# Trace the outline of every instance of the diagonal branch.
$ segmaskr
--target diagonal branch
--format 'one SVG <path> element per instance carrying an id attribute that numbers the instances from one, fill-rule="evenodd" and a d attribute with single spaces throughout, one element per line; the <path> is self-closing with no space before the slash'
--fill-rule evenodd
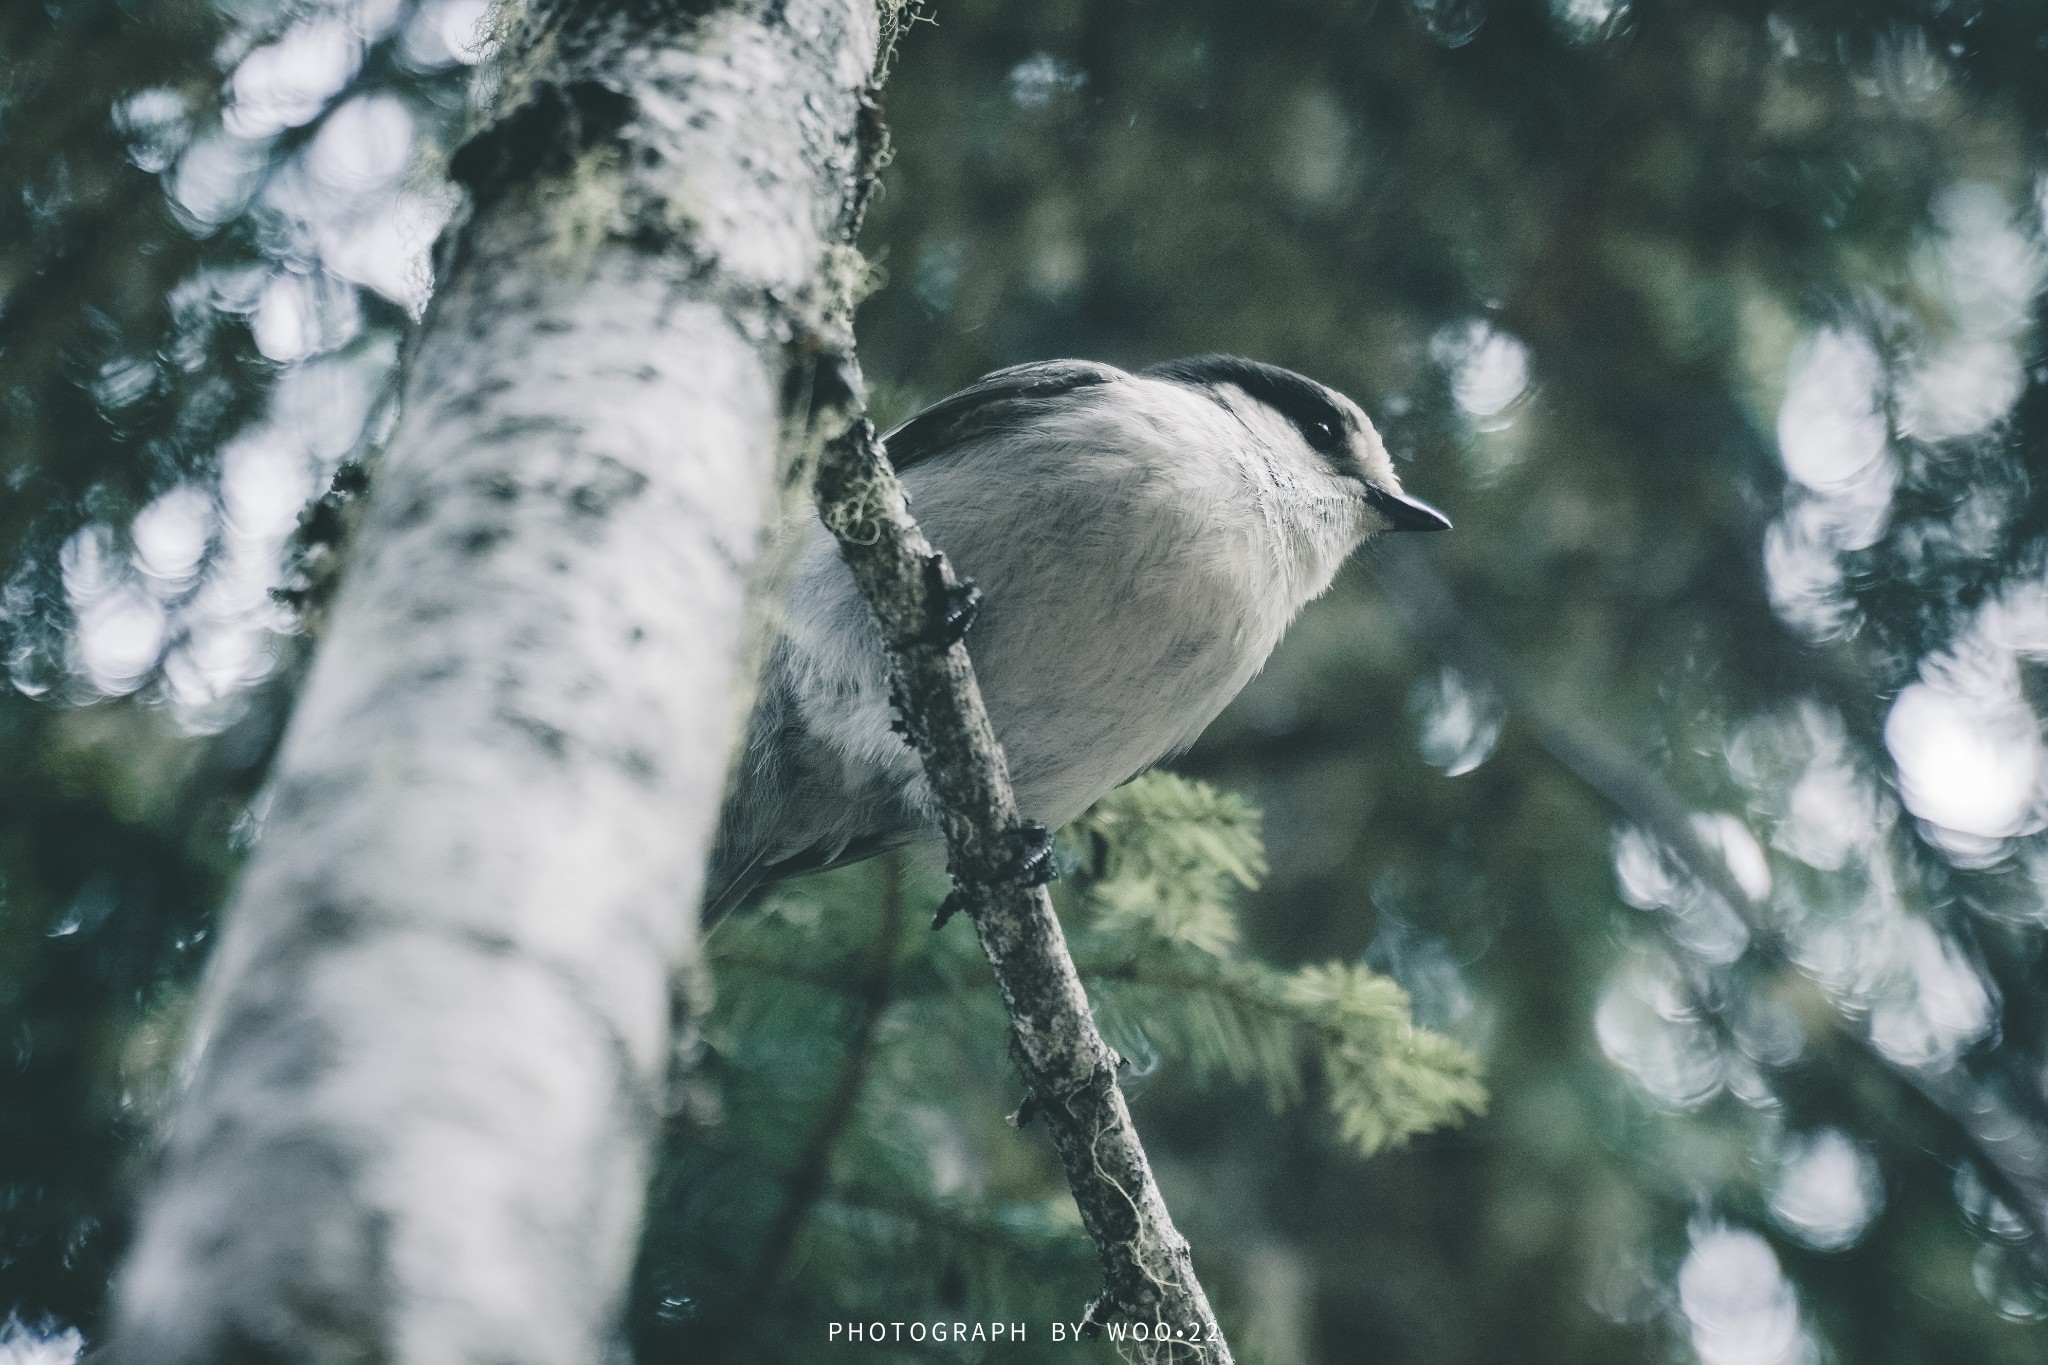
<path id="1" fill-rule="evenodd" d="M 820 512 L 884 631 L 901 715 L 936 799 L 956 890 L 947 904 L 970 914 L 1012 1020 L 1012 1052 L 1031 1094 L 1023 1112 L 1044 1119 L 1105 1272 L 1106 1288 L 1087 1314 L 1093 1327 L 1116 1315 L 1164 1325 L 1171 1338 L 1148 1344 L 1155 1360 L 1230 1362 L 1230 1353 L 1194 1272 L 1189 1246 L 1172 1225 L 1116 1079 L 1118 1057 L 1102 1040 L 1043 882 L 1049 869 L 1045 829 L 1024 823 L 961 636 L 974 594 L 920 532 L 871 422 L 863 416 L 862 382 L 855 362 L 845 358 L 830 366 L 854 421 L 823 452 L 816 483 Z"/>
<path id="2" fill-rule="evenodd" d="M 739 1318 L 759 1311 L 777 1286 L 805 1221 L 825 1193 L 834 1152 L 854 1117 L 876 1057 L 881 1022 L 893 998 L 896 961 L 900 948 L 904 916 L 903 870 L 900 853 L 892 852 L 883 859 L 882 921 L 875 938 L 870 968 L 857 987 L 861 1014 L 837 1082 L 824 1107 L 813 1136 L 787 1178 L 785 1198 L 766 1237 L 758 1266 L 737 1300 Z"/>
<path id="3" fill-rule="evenodd" d="M 1385 558 L 1381 578 L 1391 600 L 1416 639 L 1449 664 L 1487 681 L 1508 708 L 1521 716 L 1539 747 L 1596 793 L 1620 815 L 1660 841 L 1690 873 L 1740 916 L 1758 948 L 1781 959 L 1786 953 L 1781 936 L 1766 923 L 1762 907 L 1736 880 L 1724 859 L 1701 837 L 1682 798 L 1609 736 L 1571 712 L 1539 697 L 1505 650 L 1464 614 L 1438 572 L 1418 557 L 1395 552 Z M 2015 1082 L 2000 1059 L 1939 1069 L 1896 1064 L 1876 1047 L 1867 1030 L 1845 1020 L 1843 1034 L 1870 1063 L 1897 1078 L 1927 1103 L 1972 1155 L 1985 1181 L 2030 1232 L 2024 1249 L 2038 1272 L 2048 1275 L 2048 1152 L 2040 1110 L 2025 1082 Z"/>

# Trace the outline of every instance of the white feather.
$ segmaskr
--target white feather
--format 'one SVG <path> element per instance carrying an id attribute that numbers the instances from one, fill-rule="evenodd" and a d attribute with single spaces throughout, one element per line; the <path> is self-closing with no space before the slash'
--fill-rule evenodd
<path id="1" fill-rule="evenodd" d="M 998 425 L 902 472 L 914 513 L 928 536 L 985 595 L 967 644 L 1025 816 L 1058 828 L 1129 777 L 1192 742 L 1260 668 L 1299 609 L 1327 588 L 1340 565 L 1380 521 L 1357 478 L 1341 476 L 1286 418 L 1231 384 L 1208 388 L 1142 375 L 1124 375 L 1034 404 L 1029 420 Z M 806 865 L 903 841 L 930 827 L 930 800 L 913 750 L 894 732 L 881 636 L 829 534 L 815 525 L 797 561 L 784 639 L 772 659 L 720 848 L 726 875 L 799 857 Z M 1364 418 L 1351 455 L 1384 486 L 1398 488 L 1380 442 Z"/>

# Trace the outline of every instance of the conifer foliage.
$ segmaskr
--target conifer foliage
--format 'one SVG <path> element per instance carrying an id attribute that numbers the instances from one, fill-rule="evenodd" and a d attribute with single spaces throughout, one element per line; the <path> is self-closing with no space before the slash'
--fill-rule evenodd
<path id="1" fill-rule="evenodd" d="M 701 1032 L 697 1085 L 681 1099 L 651 1208 L 633 1320 L 642 1360 L 693 1348 L 785 1359 L 827 1355 L 834 1323 L 1025 1323 L 1026 1336 L 1005 1358 L 1072 1357 L 1073 1345 L 1050 1338 L 1053 1321 L 1075 1322 L 1100 1286 L 1092 1252 L 1050 1153 L 1016 1114 L 1022 1086 L 1003 1059 L 1007 1023 L 979 950 L 963 925 L 933 934 L 924 926 L 945 885 L 931 870 L 896 856 L 783 887 L 711 930 L 707 951 L 717 1002 Z M 1062 919 L 1106 1036 L 1141 1089 L 1161 1072 L 1261 1089 L 1277 1107 L 1321 1096 L 1337 1119 L 1333 1135 L 1363 1156 L 1483 1109 L 1477 1062 L 1458 1042 L 1413 1026 L 1401 987 L 1359 963 L 1329 963 L 1282 970 L 1238 951 L 1237 904 L 1266 871 L 1257 812 L 1242 798 L 1167 772 L 1150 773 L 1111 794 L 1063 833 Z M 910 1359 L 948 1352 L 928 1336 L 889 1344 Z"/>

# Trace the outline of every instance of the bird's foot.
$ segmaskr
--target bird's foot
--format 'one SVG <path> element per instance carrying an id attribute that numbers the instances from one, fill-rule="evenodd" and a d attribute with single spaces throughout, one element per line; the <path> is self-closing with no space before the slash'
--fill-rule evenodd
<path id="1" fill-rule="evenodd" d="M 1009 855 L 995 873 L 992 884 L 1012 883 L 1026 887 L 1046 885 L 1060 874 L 1052 833 L 1040 822 L 1026 821 L 1008 829 Z M 961 890 L 955 889 L 942 901 L 935 914 L 932 929 L 940 930 L 958 913 L 967 907 L 967 901 Z"/>
<path id="2" fill-rule="evenodd" d="M 1053 838 L 1046 826 L 1036 821 L 1027 821 L 1007 831 L 1011 847 L 1010 857 L 999 873 L 1002 878 L 1027 886 L 1045 885 L 1057 877 L 1058 871 Z"/>
<path id="3" fill-rule="evenodd" d="M 926 642 L 947 648 L 963 639 L 974 623 L 982 600 L 982 592 L 971 580 L 956 579 L 951 572 L 944 555 L 935 553 L 925 559 L 927 625 L 923 637 Z"/>
<path id="4" fill-rule="evenodd" d="M 889 730 L 914 747 L 915 743 L 910 718 L 909 701 L 899 678 L 892 676 L 890 680 L 889 704 L 890 708 Z"/>

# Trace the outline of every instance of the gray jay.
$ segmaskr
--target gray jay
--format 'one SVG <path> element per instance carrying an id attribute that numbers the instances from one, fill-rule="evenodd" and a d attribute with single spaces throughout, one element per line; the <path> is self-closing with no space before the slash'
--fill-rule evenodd
<path id="1" fill-rule="evenodd" d="M 1091 361 L 1048 361 L 999 370 L 913 417 L 884 438 L 925 534 L 984 595 L 967 645 L 1025 817 L 1056 830 L 1120 783 L 1191 744 L 1263 664 L 1296 613 L 1328 587 L 1345 558 L 1373 533 L 1447 529 L 1446 517 L 1402 490 L 1380 436 L 1348 398 L 1293 372 L 1242 358 L 1210 355 L 1165 362 L 1134 374 Z M 762 882 L 856 861 L 936 831 L 918 756 L 896 731 L 881 633 L 829 533 L 815 522 L 797 558 L 784 632 L 768 660 L 708 872 L 706 912 L 717 915 Z"/>

